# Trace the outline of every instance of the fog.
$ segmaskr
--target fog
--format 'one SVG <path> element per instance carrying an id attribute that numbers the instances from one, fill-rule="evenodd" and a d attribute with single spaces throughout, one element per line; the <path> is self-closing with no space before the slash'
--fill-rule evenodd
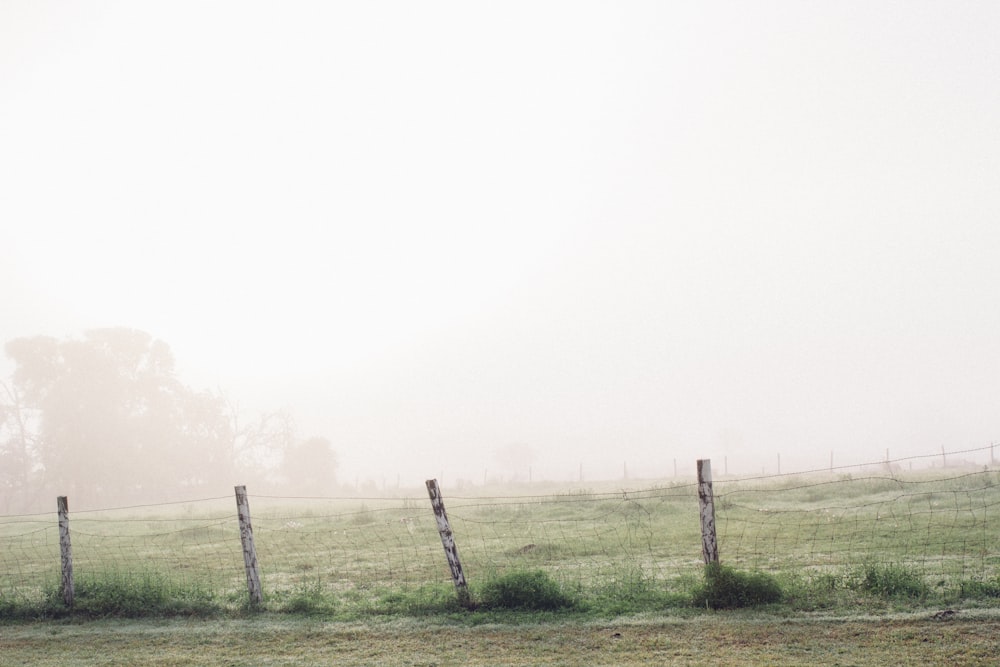
<path id="1" fill-rule="evenodd" d="M 996 3 L 321 2 L 14 2 L 0 3 L 0 340 L 39 335 L 73 339 L 94 328 L 121 326 L 146 331 L 172 348 L 184 384 L 222 392 L 247 418 L 287 408 L 300 435 L 330 440 L 342 482 L 380 488 L 423 481 L 650 478 L 693 473 L 696 458 L 722 459 L 731 474 L 789 471 L 918 455 L 986 446 L 1000 439 L 1000 8 Z"/>

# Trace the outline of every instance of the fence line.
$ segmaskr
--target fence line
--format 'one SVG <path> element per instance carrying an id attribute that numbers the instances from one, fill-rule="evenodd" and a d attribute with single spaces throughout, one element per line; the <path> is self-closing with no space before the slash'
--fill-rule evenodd
<path id="1" fill-rule="evenodd" d="M 880 476 L 853 477 L 768 488 L 744 488 L 739 481 L 723 485 L 717 496 L 722 548 L 731 562 L 762 569 L 795 568 L 810 570 L 827 570 L 860 561 L 886 561 L 914 566 L 924 574 L 942 578 L 995 576 L 1000 556 L 1000 489 L 1000 475 L 986 469 L 959 475 L 921 479 L 902 476 Z"/>
<path id="2" fill-rule="evenodd" d="M 1000 575 L 1000 472 L 988 468 L 944 475 L 940 469 L 900 474 L 891 464 L 923 456 L 862 465 L 882 467 L 884 474 L 844 474 L 860 465 L 803 473 L 712 480 L 718 557 L 722 562 L 767 571 L 823 574 L 879 558 L 905 563 L 938 582 Z M 540 568 L 579 590 L 609 591 L 626 579 L 639 577 L 650 585 L 664 585 L 698 571 L 702 546 L 698 504 L 699 484 L 665 484 L 603 492 L 577 491 L 545 495 L 505 496 L 448 496 L 448 517 L 465 576 L 472 585 L 510 569 Z M 402 590 L 453 583 L 433 510 L 426 496 L 386 498 L 288 497 L 249 494 L 261 595 L 279 595 L 317 585 L 350 599 L 366 599 L 387 589 Z M 248 579 L 238 511 L 232 496 L 74 512 L 69 527 L 75 576 L 83 583 L 104 577 L 164 576 L 235 599 L 246 598 Z M 0 596 L 38 596 L 60 582 L 60 538 L 55 515 L 0 516 Z"/>

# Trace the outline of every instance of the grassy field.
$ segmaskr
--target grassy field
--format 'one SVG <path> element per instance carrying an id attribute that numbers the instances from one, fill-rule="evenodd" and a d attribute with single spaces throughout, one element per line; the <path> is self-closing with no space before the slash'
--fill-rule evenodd
<path id="1" fill-rule="evenodd" d="M 534 618 L 515 622 L 460 623 L 407 619 L 341 623 L 283 615 L 221 620 L 128 620 L 10 624 L 0 626 L 0 664 L 44 667 L 128 665 L 168 666 L 297 665 L 620 665 L 878 665 L 995 665 L 1000 651 L 1000 617 L 991 612 L 962 611 L 945 620 L 935 620 L 931 614 L 874 618 L 852 617 L 775 618 L 757 613 L 723 612 L 686 617 L 634 618 L 589 622 Z"/>
<path id="2" fill-rule="evenodd" d="M 993 470 L 935 470 L 897 475 L 885 471 L 716 481 L 715 496 L 722 569 L 704 570 L 694 483 L 662 482 L 625 490 L 612 483 L 584 489 L 545 486 L 444 496 L 470 587 L 473 610 L 459 606 L 427 499 L 416 494 L 381 498 L 276 498 L 250 495 L 265 598 L 258 608 L 248 604 L 234 501 L 227 497 L 174 504 L 80 512 L 71 515 L 76 591 L 75 607 L 65 608 L 59 594 L 58 534 L 54 516 L 0 517 L 0 665 L 195 664 L 649 664 L 995 664 L 1000 626 L 1000 472 Z"/>
<path id="3" fill-rule="evenodd" d="M 951 604 L 964 597 L 1000 597 L 1000 470 L 937 470 L 897 475 L 875 470 L 852 475 L 785 476 L 750 480 L 716 480 L 715 495 L 720 554 L 727 566 L 776 576 L 787 593 L 785 602 L 802 611 L 857 604 L 857 596 L 874 592 L 923 598 L 934 604 Z M 539 484 L 498 493 L 445 494 L 446 505 L 467 578 L 474 589 L 507 572 L 542 570 L 582 604 L 612 613 L 650 611 L 683 605 L 701 580 L 701 546 L 695 483 L 665 482 L 626 490 L 611 482 L 584 490 Z M 313 608 L 340 615 L 438 610 L 452 597 L 449 575 L 429 500 L 416 494 L 381 498 L 277 498 L 250 495 L 256 544 L 268 609 L 302 612 Z M 234 500 L 226 497 L 184 503 L 73 513 L 70 521 L 78 589 L 113 597 L 130 591 L 238 610 L 246 601 L 245 579 Z M 54 516 L 0 517 L 0 611 L 50 598 L 59 576 L 58 536 Z"/>

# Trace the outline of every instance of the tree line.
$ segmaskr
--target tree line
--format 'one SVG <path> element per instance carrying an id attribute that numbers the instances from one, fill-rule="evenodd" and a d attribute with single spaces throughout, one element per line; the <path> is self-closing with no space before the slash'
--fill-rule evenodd
<path id="1" fill-rule="evenodd" d="M 282 410 L 261 414 L 247 421 L 220 392 L 200 391 L 184 385 L 176 375 L 174 355 L 167 344 L 142 331 L 124 328 L 87 330 L 80 339 L 57 339 L 46 335 L 8 340 L 4 350 L 15 366 L 9 379 L 0 383 L 0 513 L 46 510 L 56 495 L 72 496 L 77 507 L 95 507 L 199 497 L 241 482 L 258 490 L 287 491 L 300 495 L 327 494 L 336 471 L 337 459 L 329 441 L 321 437 L 299 438 L 291 414 Z"/>

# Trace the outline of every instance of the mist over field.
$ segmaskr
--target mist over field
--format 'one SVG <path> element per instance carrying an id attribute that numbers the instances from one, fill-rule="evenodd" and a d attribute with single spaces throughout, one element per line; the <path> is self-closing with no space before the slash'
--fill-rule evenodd
<path id="1" fill-rule="evenodd" d="M 56 493 L 94 494 L 123 480 L 164 498 L 252 483 L 287 492 L 327 493 L 315 470 L 329 470 L 330 491 L 412 487 L 435 476 L 447 484 L 661 478 L 694 474 L 695 459 L 712 458 L 717 473 L 785 472 L 977 448 L 1000 441 L 1000 53 L 1000 7 L 993 3 L 502 3 L 62 3 L 41 1 L 0 4 L 0 342 L 8 344 L 0 364 L 4 496 L 38 495 L 45 509 Z M 171 400 L 141 394 L 126 370 L 142 367 Z M 145 460 L 159 467 L 138 483 Z"/>

